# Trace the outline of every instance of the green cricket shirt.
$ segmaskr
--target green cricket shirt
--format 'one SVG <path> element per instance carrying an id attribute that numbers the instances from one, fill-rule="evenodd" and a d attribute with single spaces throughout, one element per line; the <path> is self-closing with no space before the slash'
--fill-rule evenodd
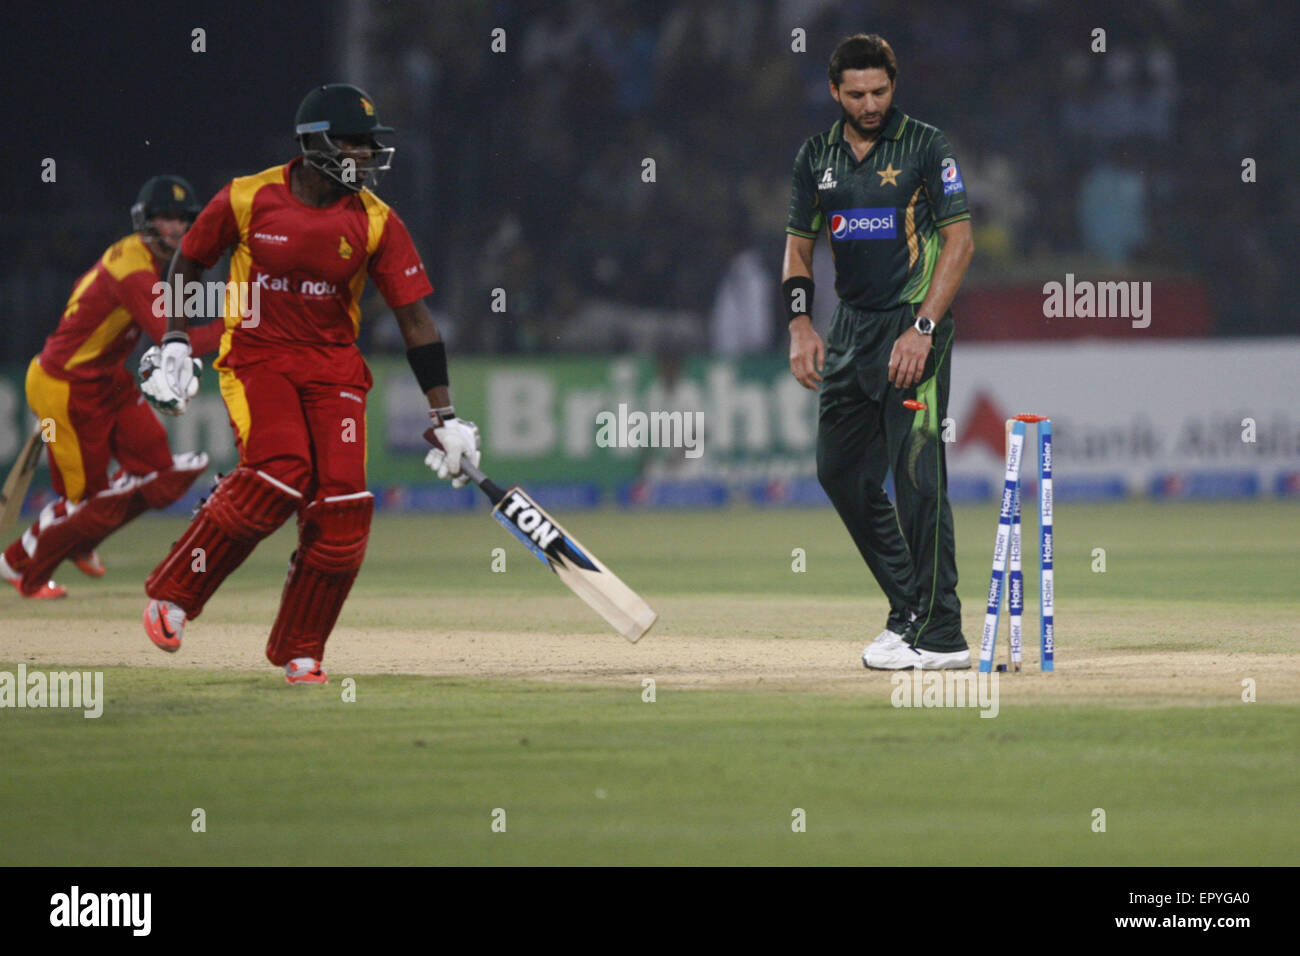
<path id="1" fill-rule="evenodd" d="M 963 179 L 955 156 L 942 132 L 891 107 L 884 130 L 861 163 L 843 137 L 842 118 L 829 129 L 805 141 L 796 157 L 787 232 L 815 240 L 824 225 L 829 238 L 836 271 L 835 289 L 840 299 L 853 308 L 877 311 L 893 310 L 905 303 L 920 303 L 927 294 L 940 247 L 938 228 L 970 218 Z"/>

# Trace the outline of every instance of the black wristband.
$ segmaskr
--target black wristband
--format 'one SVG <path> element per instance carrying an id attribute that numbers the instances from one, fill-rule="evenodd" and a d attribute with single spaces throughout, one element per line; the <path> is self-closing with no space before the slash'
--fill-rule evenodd
<path id="1" fill-rule="evenodd" d="M 786 312 L 788 321 L 803 315 L 811 316 L 815 288 L 815 284 L 811 278 L 803 276 L 793 276 L 782 282 L 782 297 Z"/>
<path id="2" fill-rule="evenodd" d="M 449 385 L 446 351 L 445 344 L 441 341 L 408 348 L 406 353 L 408 360 L 422 391 L 426 392 L 436 387 Z"/>
<path id="3" fill-rule="evenodd" d="M 171 342 L 178 341 L 184 342 L 188 345 L 190 340 L 187 332 L 182 330 L 175 330 L 164 333 L 159 345 L 165 345 Z"/>

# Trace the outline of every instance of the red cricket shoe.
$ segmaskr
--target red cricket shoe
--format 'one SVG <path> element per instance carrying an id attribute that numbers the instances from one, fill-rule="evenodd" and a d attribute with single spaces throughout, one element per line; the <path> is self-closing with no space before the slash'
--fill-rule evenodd
<path id="1" fill-rule="evenodd" d="M 20 595 L 28 599 L 45 600 L 63 598 L 67 596 L 67 589 L 50 580 L 35 592 L 31 594 L 24 593 L 21 588 L 21 581 L 11 582 Z"/>
<path id="2" fill-rule="evenodd" d="M 106 573 L 106 568 L 96 551 L 92 551 L 73 556 L 72 561 L 83 574 L 93 578 L 103 577 Z"/>
<path id="3" fill-rule="evenodd" d="M 320 661 L 309 658 L 297 658 L 285 665 L 286 682 L 291 685 L 302 684 L 326 684 L 328 680 L 327 674 L 323 671 Z"/>
<path id="4" fill-rule="evenodd" d="M 181 608 L 167 601 L 150 600 L 143 613 L 143 622 L 146 633 L 156 646 L 167 652 L 174 652 L 180 648 L 182 635 L 186 621 L 186 614 Z"/>
<path id="5" fill-rule="evenodd" d="M 22 573 L 12 568 L 4 556 L 0 553 L 0 577 L 14 586 L 20 595 L 26 598 L 38 600 L 48 600 L 66 597 L 67 593 L 65 588 L 56 584 L 51 580 L 44 584 L 35 592 L 31 594 L 25 594 L 21 589 Z"/>

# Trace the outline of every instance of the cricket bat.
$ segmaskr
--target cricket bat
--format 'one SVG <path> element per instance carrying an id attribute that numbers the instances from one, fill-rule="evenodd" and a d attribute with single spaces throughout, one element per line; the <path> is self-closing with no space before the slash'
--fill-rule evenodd
<path id="1" fill-rule="evenodd" d="M 635 643 L 654 625 L 658 615 L 649 605 L 578 541 L 519 486 L 502 489 L 464 458 L 461 464 L 462 473 L 475 482 L 494 505 L 492 516 L 508 530 L 565 584 L 629 641 Z"/>
<path id="2" fill-rule="evenodd" d="M 0 537 L 3 537 L 19 516 L 25 497 L 35 471 L 39 463 L 42 446 L 42 434 L 39 426 L 29 437 L 19 454 L 0 492 Z"/>

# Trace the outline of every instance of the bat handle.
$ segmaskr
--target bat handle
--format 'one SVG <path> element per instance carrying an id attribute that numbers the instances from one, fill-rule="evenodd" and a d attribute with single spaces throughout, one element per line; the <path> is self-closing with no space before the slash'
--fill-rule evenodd
<path id="1" fill-rule="evenodd" d="M 469 478 L 477 484 L 481 486 L 488 480 L 484 473 L 476 467 L 466 458 L 462 458 L 460 472 Z"/>
<path id="2" fill-rule="evenodd" d="M 506 490 L 497 485 L 467 459 L 462 458 L 460 473 L 474 481 L 488 497 L 494 506 L 503 500 L 507 494 Z"/>
<path id="3" fill-rule="evenodd" d="M 495 505 L 505 497 L 506 492 L 492 481 L 466 458 L 462 457 L 460 473 L 474 481 L 484 492 Z M 424 432 L 424 436 L 431 444 L 435 443 L 433 429 L 429 428 Z"/>

